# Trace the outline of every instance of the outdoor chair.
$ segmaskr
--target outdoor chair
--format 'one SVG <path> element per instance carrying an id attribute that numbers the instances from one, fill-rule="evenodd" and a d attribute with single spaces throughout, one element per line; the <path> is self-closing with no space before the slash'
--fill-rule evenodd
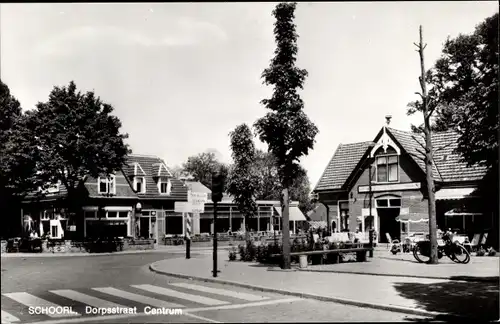
<path id="1" fill-rule="evenodd" d="M 394 245 L 400 249 L 401 249 L 401 245 L 400 241 L 396 239 L 397 240 L 392 240 L 392 239 L 389 233 L 385 233 L 388 243 L 388 248 L 390 252 L 391 250 Z"/>

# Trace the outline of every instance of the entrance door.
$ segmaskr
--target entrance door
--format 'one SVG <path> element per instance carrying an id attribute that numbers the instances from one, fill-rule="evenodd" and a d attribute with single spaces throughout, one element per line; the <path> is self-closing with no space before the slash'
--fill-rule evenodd
<path id="1" fill-rule="evenodd" d="M 387 242 L 386 233 L 388 233 L 392 240 L 400 240 L 400 223 L 395 219 L 400 213 L 400 208 L 377 208 L 378 213 L 380 222 L 380 232 L 379 236 L 382 243 L 391 243 Z"/>
<path id="2" fill-rule="evenodd" d="M 141 217 L 140 220 L 140 237 L 142 237 L 148 239 L 150 236 L 149 225 L 150 227 L 150 218 L 148 217 Z"/>

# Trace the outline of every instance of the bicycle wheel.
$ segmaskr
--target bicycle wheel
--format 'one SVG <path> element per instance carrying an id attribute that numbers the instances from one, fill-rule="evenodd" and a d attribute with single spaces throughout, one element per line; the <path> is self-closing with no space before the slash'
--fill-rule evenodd
<path id="1" fill-rule="evenodd" d="M 414 258 L 420 263 L 427 263 L 430 259 L 426 252 L 422 253 L 422 246 L 419 244 L 418 244 L 414 247 L 413 254 Z"/>
<path id="2" fill-rule="evenodd" d="M 470 262 L 470 256 L 469 252 L 465 249 L 465 247 L 459 244 L 455 244 L 455 245 L 452 249 L 451 253 L 453 257 L 452 260 L 457 263 L 466 264 Z"/>

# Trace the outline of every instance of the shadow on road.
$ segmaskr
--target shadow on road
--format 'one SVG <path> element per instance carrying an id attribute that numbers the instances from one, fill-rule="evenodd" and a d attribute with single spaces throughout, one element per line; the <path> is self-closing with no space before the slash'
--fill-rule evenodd
<path id="1" fill-rule="evenodd" d="M 402 297 L 414 300 L 418 303 L 419 308 L 434 312 L 444 313 L 447 316 L 437 316 L 431 320 L 445 321 L 455 319 L 458 317 L 479 320 L 498 320 L 499 316 L 499 287 L 498 282 L 474 282 L 452 281 L 445 281 L 437 283 L 430 284 L 395 282 L 395 289 Z M 420 321 L 415 318 L 414 321 Z"/>

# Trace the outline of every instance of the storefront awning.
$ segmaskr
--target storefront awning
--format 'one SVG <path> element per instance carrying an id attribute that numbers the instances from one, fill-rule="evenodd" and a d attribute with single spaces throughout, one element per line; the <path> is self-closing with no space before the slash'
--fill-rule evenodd
<path id="1" fill-rule="evenodd" d="M 483 214 L 481 213 L 468 211 L 460 208 L 456 208 L 451 210 L 450 210 L 445 213 L 445 216 L 451 217 L 456 216 L 479 216 Z"/>
<path id="2" fill-rule="evenodd" d="M 397 217 L 396 218 L 397 221 L 405 223 L 415 223 L 428 222 L 428 215 L 419 213 L 407 213 L 409 214 L 404 214 Z"/>
<path id="3" fill-rule="evenodd" d="M 295 206 L 291 206 L 290 208 L 289 206 L 289 221 L 307 221 L 306 217 L 304 215 L 300 210 L 299 208 Z M 281 207 L 275 207 L 275 209 L 281 218 L 282 214 Z"/>
<path id="4" fill-rule="evenodd" d="M 470 198 L 472 193 L 477 189 L 475 188 L 445 188 L 440 190 L 435 193 L 435 199 L 438 200 L 454 200 L 459 199 Z"/>

